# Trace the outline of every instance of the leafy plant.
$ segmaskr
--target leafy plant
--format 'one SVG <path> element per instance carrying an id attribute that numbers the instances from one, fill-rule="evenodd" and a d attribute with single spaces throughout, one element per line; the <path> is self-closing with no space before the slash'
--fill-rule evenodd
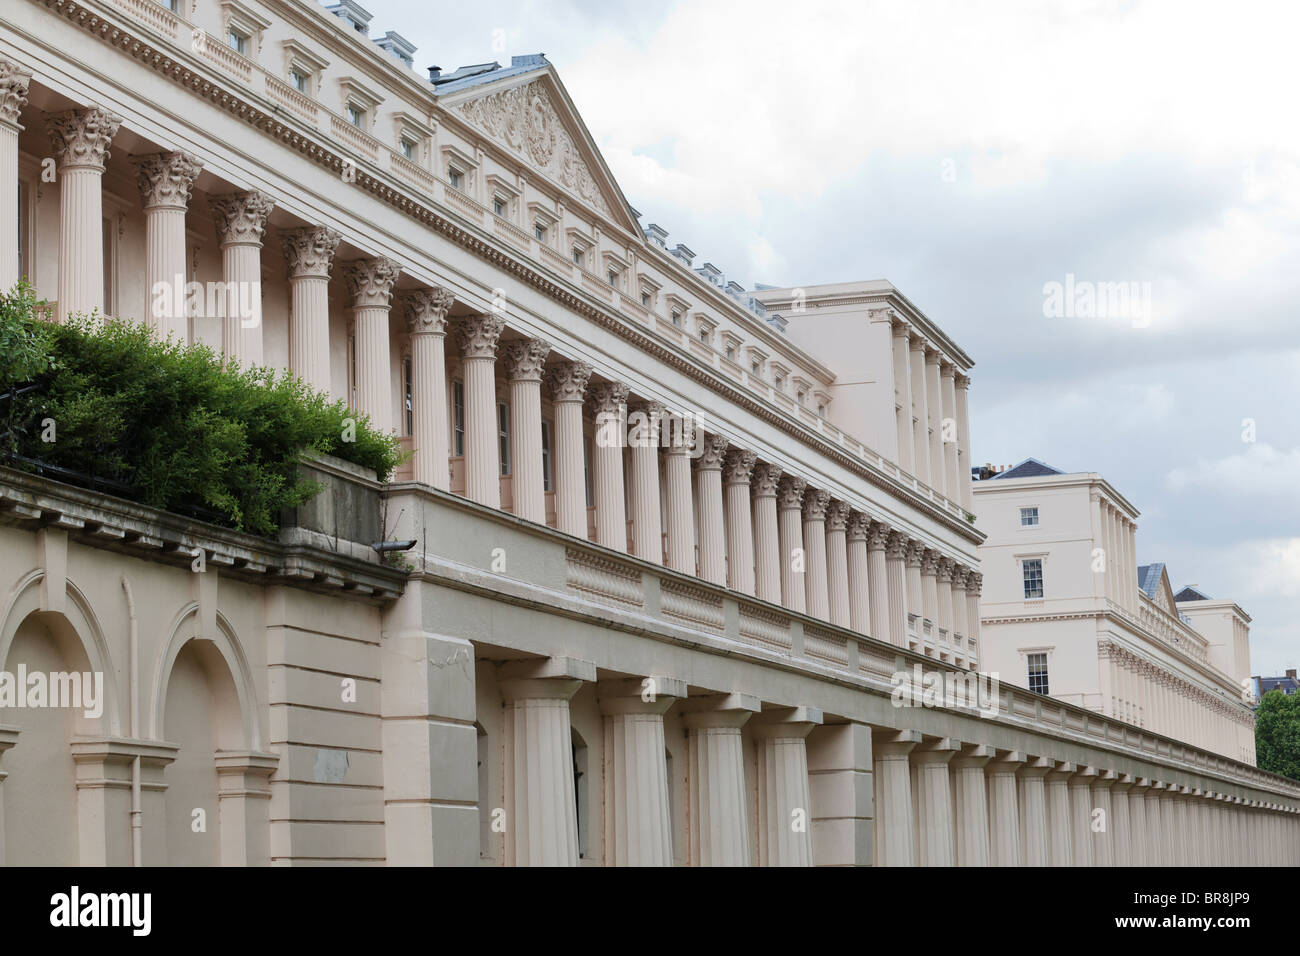
<path id="1" fill-rule="evenodd" d="M 1274 690 L 1262 695 L 1256 711 L 1256 763 L 1259 768 L 1300 781 L 1300 695 L 1288 695 L 1279 690 Z"/>
<path id="2" fill-rule="evenodd" d="M 385 481 L 402 459 L 397 439 L 371 429 L 368 420 L 288 374 L 261 367 L 243 369 L 204 346 L 159 341 L 145 325 L 76 319 L 63 326 L 49 325 L 36 317 L 41 305 L 23 283 L 0 298 L 0 392 L 11 393 L 4 415 L 11 424 L 0 451 L 125 484 L 137 500 L 162 509 L 211 512 L 236 529 L 267 535 L 277 532 L 280 510 L 302 504 L 320 490 L 299 474 L 298 465 L 307 450 L 330 454 L 373 470 Z M 52 420 L 55 440 L 46 441 L 40 425 Z M 34 380 L 41 386 L 19 395 L 11 391 Z"/>

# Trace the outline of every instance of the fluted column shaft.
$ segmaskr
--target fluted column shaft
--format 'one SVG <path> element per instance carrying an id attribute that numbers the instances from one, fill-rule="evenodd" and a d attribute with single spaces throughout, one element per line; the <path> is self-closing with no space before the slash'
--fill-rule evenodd
<path id="1" fill-rule="evenodd" d="M 162 340 L 172 336 L 181 343 L 188 342 L 188 320 L 185 306 L 186 236 L 185 220 L 193 183 L 203 165 L 196 157 L 181 151 L 136 158 L 135 163 L 146 224 L 146 258 L 145 283 L 149 298 L 149 325 Z"/>
<path id="2" fill-rule="evenodd" d="M 953 638 L 954 630 L 953 622 L 954 618 L 952 600 L 952 580 L 953 564 L 951 560 L 946 558 L 940 558 L 938 565 L 936 584 L 937 588 L 937 623 L 940 630 L 950 642 Z"/>
<path id="3" fill-rule="evenodd" d="M 892 351 L 899 452 L 897 459 L 899 466 L 905 473 L 916 475 L 914 450 L 913 403 L 910 380 L 909 335 L 906 325 L 899 323 L 892 326 Z"/>
<path id="4" fill-rule="evenodd" d="M 357 410 L 368 417 L 373 428 L 381 434 L 390 435 L 395 432 L 392 372 L 389 329 L 389 320 L 392 292 L 400 271 L 396 261 L 381 257 L 349 261 L 344 268 L 344 278 L 351 296 L 355 338 Z M 492 402 L 495 410 L 495 384 L 492 385 Z"/>
<path id="5" fill-rule="evenodd" d="M 848 626 L 858 633 L 874 636 L 872 621 L 873 607 L 872 603 L 868 541 L 870 522 L 866 515 L 855 511 L 850 517 L 847 528 L 846 561 L 846 570 L 848 581 L 849 619 Z"/>
<path id="6" fill-rule="evenodd" d="M 505 790 L 507 807 L 505 860 L 508 865 L 529 866 L 576 866 L 579 856 L 569 703 L 582 682 L 551 678 L 503 681 L 500 687 L 505 701 Z"/>
<path id="7" fill-rule="evenodd" d="M 1095 826 L 1090 817 L 1090 828 L 1092 828 L 1093 866 L 1102 867 L 1114 866 L 1114 830 L 1115 822 L 1112 802 L 1111 787 L 1114 782 L 1114 774 L 1110 773 L 1108 778 L 1104 776 L 1095 779 L 1091 788 L 1092 796 L 1092 812 L 1100 811 Z"/>
<path id="8" fill-rule="evenodd" d="M 18 194 L 18 136 L 23 128 L 18 122 L 22 109 L 27 103 L 31 76 L 30 72 L 10 61 L 0 59 L 0 223 L 15 224 L 19 221 Z M 7 291 L 20 279 L 17 227 L 6 226 L 0 233 L 0 290 Z"/>
<path id="9" fill-rule="evenodd" d="M 328 394 L 332 391 L 330 351 L 328 288 L 329 276 L 341 237 L 337 232 L 323 227 L 306 227 L 281 232 L 282 246 L 288 268 L 291 297 L 291 310 L 289 330 L 289 370 L 315 391 Z"/>
<path id="10" fill-rule="evenodd" d="M 558 531 L 584 539 L 588 537 L 585 470 L 584 465 L 583 402 L 592 367 L 582 362 L 562 362 L 548 369 L 548 379 L 552 392 L 556 430 L 556 484 L 555 499 Z"/>
<path id="11" fill-rule="evenodd" d="M 544 476 L 541 435 L 541 386 L 544 362 L 550 350 L 549 343 L 541 339 L 531 338 L 507 343 L 504 356 L 510 392 L 510 437 L 513 513 L 518 517 L 541 524 L 546 524 Z"/>
<path id="12" fill-rule="evenodd" d="M 1055 867 L 1067 867 L 1073 865 L 1073 830 L 1068 783 L 1074 769 L 1073 765 L 1068 764 L 1049 772 L 1045 779 L 1045 790 L 1048 825 L 1048 865 Z"/>
<path id="13" fill-rule="evenodd" d="M 1171 861 L 1165 832 L 1163 789 L 1161 784 L 1155 783 L 1144 796 L 1147 827 L 1145 845 L 1146 866 L 1170 865 Z"/>
<path id="14" fill-rule="evenodd" d="M 760 866 L 813 866 L 811 823 L 812 816 L 806 745 L 806 738 L 815 723 L 809 721 L 789 720 L 761 724 L 754 727 L 757 784 L 758 862 Z"/>
<path id="15" fill-rule="evenodd" d="M 750 834 L 746 811 L 749 795 L 745 780 L 744 749 L 741 727 L 752 714 L 748 710 L 720 709 L 685 714 L 682 721 L 687 729 L 689 796 L 688 814 L 689 864 L 693 866 L 748 866 L 750 862 Z"/>
<path id="16" fill-rule="evenodd" d="M 915 476 L 925 485 L 932 485 L 928 425 L 929 418 L 925 366 L 925 347 L 923 339 L 913 338 L 910 342 L 910 387 L 912 399 L 913 425 L 913 445 L 915 468 Z"/>
<path id="17" fill-rule="evenodd" d="M 937 351 L 927 350 L 925 361 L 927 404 L 929 419 L 930 466 L 931 486 L 942 495 L 947 495 L 947 481 L 948 473 L 945 468 L 942 440 L 942 407 L 940 391 L 939 357 Z"/>
<path id="18" fill-rule="evenodd" d="M 783 551 L 778 529 L 777 496 L 782 470 L 777 466 L 767 463 L 758 463 L 753 474 L 753 511 L 756 597 L 779 605 L 782 600 Z"/>
<path id="19" fill-rule="evenodd" d="M 650 700 L 643 699 L 641 681 L 617 682 L 610 694 L 599 697 L 604 726 L 604 823 L 605 865 L 628 866 L 672 866 L 672 836 L 666 767 L 663 716 L 676 698 L 660 694 L 652 695 Z"/>
<path id="20" fill-rule="evenodd" d="M 955 384 L 955 367 L 943 361 L 940 365 L 940 386 L 942 413 L 939 430 L 940 436 L 940 446 L 943 452 L 945 472 L 945 493 L 949 500 L 959 503 L 961 485 L 959 468 L 958 443 L 958 427 L 956 411 Z"/>
<path id="21" fill-rule="evenodd" d="M 967 614 L 966 621 L 968 641 L 972 648 L 977 648 L 979 644 L 980 632 L 980 618 L 979 601 L 982 583 L 982 573 L 972 572 L 967 576 L 966 593 L 966 600 Z"/>
<path id="22" fill-rule="evenodd" d="M 728 587 L 748 595 L 756 594 L 753 516 L 750 493 L 751 478 L 756 462 L 755 453 L 732 447 L 728 452 L 724 466 L 724 480 L 726 499 L 726 531 L 728 562 Z"/>
<path id="23" fill-rule="evenodd" d="M 953 795 L 948 765 L 955 751 L 950 743 L 943 741 L 940 747 L 914 750 L 911 759 L 916 775 L 916 793 L 918 844 L 917 849 L 919 866 L 949 867 L 954 865 L 954 822 Z"/>
<path id="24" fill-rule="evenodd" d="M 405 301 L 408 326 L 411 338 L 412 383 L 413 480 L 446 491 L 450 485 L 445 350 L 446 315 L 455 298 L 447 289 L 439 288 L 420 290 L 408 295 Z"/>
<path id="25" fill-rule="evenodd" d="M 1069 782 L 1073 865 L 1078 867 L 1094 865 L 1093 839 L 1091 827 L 1093 803 L 1091 782 L 1097 772 L 1093 771 L 1072 777 Z"/>
<path id="26" fill-rule="evenodd" d="M 222 255 L 225 294 L 221 318 L 222 350 L 226 356 L 244 367 L 264 364 L 261 279 L 261 250 L 266 231 L 267 220 L 273 207 L 272 201 L 259 191 L 210 198 L 209 204 L 215 216 Z"/>
<path id="27" fill-rule="evenodd" d="M 604 382 L 590 387 L 595 421 L 595 437 L 592 462 L 597 541 L 604 546 L 620 552 L 627 552 L 627 517 L 624 470 L 625 418 L 628 387 L 618 382 Z"/>
<path id="28" fill-rule="evenodd" d="M 876 816 L 876 864 L 880 866 L 913 866 L 916 862 L 909 754 L 918 741 L 901 734 L 893 734 L 883 740 L 873 739 Z"/>
<path id="29" fill-rule="evenodd" d="M 826 512 L 824 545 L 826 554 L 826 567 L 829 621 L 834 624 L 845 627 L 851 626 L 851 615 L 850 602 L 851 586 L 849 572 L 846 534 L 849 511 L 848 505 L 839 501 L 832 501 Z"/>
<path id="30" fill-rule="evenodd" d="M 802 501 L 806 488 L 806 483 L 803 478 L 787 475 L 781 479 L 778 496 L 778 518 L 780 546 L 782 604 L 788 609 L 803 613 L 806 607 L 806 597 L 804 581 L 806 562 L 803 539 Z"/>
<path id="31" fill-rule="evenodd" d="M 632 554 L 656 564 L 663 564 L 663 539 L 658 458 L 661 428 L 666 412 L 665 406 L 656 402 L 637 402 L 629 407 L 628 428 L 628 441 L 630 445 L 629 507 L 632 527 Z"/>
<path id="32" fill-rule="evenodd" d="M 1129 801 L 1130 783 L 1118 783 L 1112 786 L 1110 794 L 1110 817 L 1108 824 L 1111 836 L 1111 865 L 1124 867 L 1134 865 L 1132 858 L 1132 834 L 1130 829 L 1131 817 Z"/>
<path id="33" fill-rule="evenodd" d="M 1018 755 L 1013 754 L 1003 758 L 997 758 L 986 766 L 985 771 L 988 784 L 990 843 L 990 865 L 995 866 L 1020 866 L 1021 859 L 1017 778 L 1016 774 L 1023 761 Z"/>
<path id="34" fill-rule="evenodd" d="M 951 585 L 952 627 L 952 633 L 954 640 L 958 637 L 964 637 L 968 634 L 966 586 L 970 572 L 968 567 L 954 566 Z"/>
<path id="35" fill-rule="evenodd" d="M 696 464 L 696 471 L 699 529 L 699 574 L 704 580 L 720 585 L 727 585 L 726 539 L 722 485 L 722 470 L 728 446 L 727 440 L 715 435 L 705 435 L 702 453 Z"/>
<path id="36" fill-rule="evenodd" d="M 697 572 L 696 541 L 690 449 L 689 444 L 684 441 L 667 448 L 665 464 L 666 498 L 668 537 L 668 564 L 673 570 L 693 575 Z"/>
<path id="37" fill-rule="evenodd" d="M 987 789 L 984 768 L 994 754 L 990 748 L 978 745 L 970 747 L 952 760 L 950 765 L 953 776 L 956 802 L 956 865 L 964 867 L 988 866 L 990 859 Z"/>
<path id="38" fill-rule="evenodd" d="M 498 341 L 505 326 L 504 320 L 497 315 L 485 314 L 460 319 L 455 327 L 462 360 L 465 401 L 464 415 L 466 496 L 474 501 L 495 508 L 500 508 L 500 457 L 495 377 L 495 364 Z"/>
<path id="39" fill-rule="evenodd" d="M 104 311 L 104 261 L 102 211 L 102 177 L 109 154 L 109 146 L 120 128 L 121 118 L 102 109 L 91 109 L 65 112 L 48 117 L 47 128 L 55 155 L 60 193 L 60 222 L 58 276 L 58 322 L 66 322 L 71 315 L 98 313 L 102 318 Z M 4 228 L 11 229 L 16 219 L 7 222 Z"/>
<path id="40" fill-rule="evenodd" d="M 906 628 L 908 608 L 905 584 L 906 573 L 905 562 L 907 550 L 907 540 L 899 531 L 888 532 L 881 526 L 880 535 L 887 534 L 885 556 L 887 588 L 888 625 L 885 634 L 872 635 L 878 638 L 888 640 L 897 646 L 907 647 L 907 632 Z"/>
<path id="41" fill-rule="evenodd" d="M 1045 777 L 1050 768 L 1050 762 L 1039 760 L 1022 768 L 1019 773 L 1019 788 L 1018 792 L 1021 841 L 1021 864 L 1027 866 L 1048 866 L 1050 857 Z"/>
<path id="42" fill-rule="evenodd" d="M 968 405 L 968 389 L 970 382 L 969 377 L 961 376 L 956 383 L 956 409 L 958 433 L 958 474 L 960 502 L 967 513 L 972 511 L 972 492 L 971 471 L 973 464 L 971 459 Z"/>
<path id="43" fill-rule="evenodd" d="M 804 578 L 806 594 L 805 607 L 808 614 L 822 620 L 829 620 L 829 600 L 827 578 L 825 515 L 829 502 L 829 493 L 818 489 L 811 489 L 805 495 L 803 509 L 803 537 L 807 564 Z"/>

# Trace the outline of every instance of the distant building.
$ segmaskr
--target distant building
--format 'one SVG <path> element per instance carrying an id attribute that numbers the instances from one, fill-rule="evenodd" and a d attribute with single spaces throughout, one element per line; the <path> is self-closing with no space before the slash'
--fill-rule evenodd
<path id="1" fill-rule="evenodd" d="M 1266 677 L 1256 676 L 1252 677 L 1253 691 L 1256 697 L 1260 698 L 1265 694 L 1274 690 L 1279 690 L 1288 695 L 1295 694 L 1300 688 L 1300 682 L 1297 678 L 1297 669 L 1287 669 L 1284 676 L 1278 677 Z"/>

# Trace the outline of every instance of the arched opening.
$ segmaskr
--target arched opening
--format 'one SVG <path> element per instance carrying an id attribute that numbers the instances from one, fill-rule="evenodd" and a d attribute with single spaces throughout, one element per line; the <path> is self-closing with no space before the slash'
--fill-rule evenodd
<path id="1" fill-rule="evenodd" d="M 19 728 L 17 744 L 4 755 L 4 824 L 6 865 L 74 866 L 80 863 L 78 837 L 79 828 L 75 765 L 70 748 L 71 736 L 98 734 L 102 718 L 86 717 L 84 706 L 50 706 L 61 702 L 50 694 L 44 706 L 4 708 L 4 722 Z M 15 680 L 14 692 L 26 696 L 28 688 L 17 683 L 20 676 L 40 675 L 45 682 L 51 674 L 79 674 L 78 684 L 89 676 L 98 682 L 99 704 L 107 713 L 105 675 L 94 676 L 86 652 L 72 625 L 61 614 L 36 612 L 25 617 L 16 630 L 2 669 Z"/>
<path id="2" fill-rule="evenodd" d="M 195 638 L 186 642 L 176 656 L 168 677 L 164 715 L 165 739 L 180 746 L 174 762 L 166 769 L 166 844 L 168 865 L 213 866 L 221 864 L 219 783 L 215 760 L 216 750 L 243 750 L 243 729 L 236 685 L 225 660 L 213 642 Z"/>
<path id="3" fill-rule="evenodd" d="M 584 739 L 576 729 L 571 728 L 572 761 L 574 781 L 576 827 L 579 859 L 586 859 L 589 855 L 589 829 L 590 825 L 589 794 L 591 779 L 588 771 L 589 759 L 589 751 Z"/>

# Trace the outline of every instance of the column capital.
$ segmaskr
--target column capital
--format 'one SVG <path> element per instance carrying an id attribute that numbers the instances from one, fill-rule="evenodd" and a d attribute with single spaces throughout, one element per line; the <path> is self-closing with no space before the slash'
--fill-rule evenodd
<path id="1" fill-rule="evenodd" d="M 712 694 L 681 699 L 678 703 L 675 712 L 682 715 L 682 721 L 687 730 L 726 728 L 739 728 L 755 714 L 761 712 L 761 699 L 755 696 L 737 692 L 726 694 Z"/>
<path id="2" fill-rule="evenodd" d="M 400 274 L 400 266 L 396 261 L 382 256 L 348 261 L 343 264 L 343 274 L 354 308 L 389 308 L 393 288 Z"/>
<path id="3" fill-rule="evenodd" d="M 872 518 L 868 525 L 867 533 L 868 551 L 885 551 L 888 547 L 892 530 L 885 524 Z"/>
<path id="4" fill-rule="evenodd" d="M 815 726 L 821 725 L 824 720 L 823 713 L 819 708 L 801 705 L 768 711 L 756 716 L 750 726 L 755 739 L 782 738 L 802 738 L 807 736 Z"/>
<path id="5" fill-rule="evenodd" d="M 613 415 L 620 414 L 627 402 L 629 389 L 623 382 L 599 382 L 589 388 L 589 395 L 593 410 L 596 415 Z"/>
<path id="6" fill-rule="evenodd" d="M 23 108 L 28 103 L 29 86 L 32 76 L 31 72 L 10 61 L 0 59 L 0 122 L 19 129 L 18 118 Z"/>
<path id="7" fill-rule="evenodd" d="M 964 391 L 968 389 L 971 383 L 971 379 L 969 375 L 965 374 L 957 374 L 955 377 L 955 385 L 958 390 Z"/>
<path id="8" fill-rule="evenodd" d="M 849 541 L 867 541 L 870 536 L 871 519 L 865 513 L 855 510 L 850 513 L 847 525 L 847 536 Z"/>
<path id="9" fill-rule="evenodd" d="M 459 319 L 454 328 L 460 353 L 464 359 L 495 359 L 499 338 L 505 327 L 505 322 L 502 317 L 488 313 Z"/>
<path id="10" fill-rule="evenodd" d="M 260 246 L 264 239 L 268 216 L 274 207 L 273 201 L 263 193 L 255 190 L 209 198 L 209 204 L 215 218 L 218 238 L 222 246 L 240 244 Z"/>
<path id="11" fill-rule="evenodd" d="M 923 336 L 913 333 L 909 333 L 909 347 L 911 351 L 920 351 L 924 355 L 926 348 L 926 342 Z"/>
<path id="12" fill-rule="evenodd" d="M 906 758 L 915 747 L 921 743 L 921 735 L 918 731 L 908 730 L 885 730 L 873 732 L 872 737 L 872 744 L 873 754 L 884 757 L 897 758 Z"/>
<path id="13" fill-rule="evenodd" d="M 909 326 L 902 321 L 891 311 L 891 328 L 892 336 L 896 338 L 908 338 L 910 334 Z"/>
<path id="14" fill-rule="evenodd" d="M 826 530 L 832 532 L 846 532 L 851 509 L 847 502 L 835 499 L 830 501 L 826 511 Z"/>
<path id="15" fill-rule="evenodd" d="M 799 510 L 807 487 L 806 479 L 788 474 L 781 477 L 778 490 L 778 503 L 780 510 Z"/>
<path id="16" fill-rule="evenodd" d="M 922 574 L 927 576 L 932 575 L 936 575 L 938 571 L 940 556 L 936 550 L 929 548 L 924 548 L 922 552 L 920 564 Z"/>
<path id="17" fill-rule="evenodd" d="M 447 313 L 454 301 L 454 295 L 448 290 L 442 287 L 433 287 L 414 291 L 406 294 L 402 298 L 410 335 L 429 334 L 444 335 L 446 330 Z"/>
<path id="18" fill-rule="evenodd" d="M 701 471 L 721 471 L 723 466 L 729 444 L 728 440 L 718 435 L 706 434 L 703 443 L 702 455 L 697 460 L 697 469 Z"/>
<path id="19" fill-rule="evenodd" d="M 967 581 L 972 571 L 966 566 L 954 563 L 952 570 L 952 586 L 960 590 L 965 590 L 967 586 Z"/>
<path id="20" fill-rule="evenodd" d="M 588 382 L 593 371 L 592 366 L 581 361 L 563 361 L 550 366 L 545 370 L 545 377 L 551 389 L 553 400 L 557 402 L 582 402 Z"/>
<path id="21" fill-rule="evenodd" d="M 784 471 L 780 466 L 766 462 L 758 462 L 755 466 L 752 481 L 752 486 L 754 497 L 776 497 L 779 485 Z"/>
<path id="22" fill-rule="evenodd" d="M 940 372 L 941 378 L 954 378 L 955 374 L 955 367 L 952 363 L 945 361 L 940 361 Z"/>
<path id="23" fill-rule="evenodd" d="M 940 584 L 952 584 L 954 563 L 950 558 L 944 557 L 938 557 L 938 579 Z"/>
<path id="24" fill-rule="evenodd" d="M 687 685 L 683 680 L 660 676 L 649 676 L 645 678 L 630 678 L 597 682 L 597 694 L 599 710 L 604 715 L 635 714 L 664 714 L 678 699 L 687 697 Z"/>
<path id="25" fill-rule="evenodd" d="M 549 342 L 539 337 L 508 342 L 504 347 L 504 356 L 508 381 L 541 382 L 544 364 L 551 347 Z"/>
<path id="26" fill-rule="evenodd" d="M 724 483 L 728 485 L 749 484 L 757 460 L 754 452 L 745 449 L 735 448 L 730 448 L 727 453 L 724 465 Z"/>
<path id="27" fill-rule="evenodd" d="M 914 539 L 907 539 L 905 559 L 908 568 L 913 568 L 920 569 L 922 565 L 922 557 L 927 550 L 922 542 Z"/>
<path id="28" fill-rule="evenodd" d="M 169 208 L 183 211 L 188 208 L 194 183 L 203 166 L 201 160 L 189 153 L 177 151 L 135 157 L 132 161 L 137 171 L 137 183 L 141 195 L 142 207 L 147 210 L 153 208 Z"/>
<path id="29" fill-rule="evenodd" d="M 328 279 L 341 236 L 338 232 L 326 227 L 310 226 L 280 231 L 282 250 L 288 266 L 289 279 L 311 277 Z"/>
<path id="30" fill-rule="evenodd" d="M 982 576 L 982 572 L 970 571 L 968 575 L 966 587 L 968 594 L 973 594 L 978 597 L 981 592 Z"/>
<path id="31" fill-rule="evenodd" d="M 46 120 L 46 127 L 52 143 L 58 169 L 83 168 L 95 169 L 102 172 L 110 156 L 109 146 L 119 130 L 122 118 L 101 108 L 91 108 L 82 110 L 72 110 L 49 115 Z"/>
<path id="32" fill-rule="evenodd" d="M 979 744 L 963 744 L 958 754 L 954 755 L 950 765 L 955 769 L 981 769 L 995 757 L 996 753 L 995 748 L 989 745 Z"/>
<path id="33" fill-rule="evenodd" d="M 909 539 L 900 531 L 889 529 L 877 522 L 873 522 L 873 533 L 878 526 L 880 529 L 879 534 L 887 534 L 886 545 L 887 558 L 898 560 L 906 560 L 909 550 Z"/>
<path id="34" fill-rule="evenodd" d="M 1018 771 L 1018 775 L 1022 777 L 1044 777 L 1055 769 L 1056 761 L 1050 758 L 1043 757 L 1028 756 Z"/>
<path id="35" fill-rule="evenodd" d="M 826 511 L 830 503 L 830 495 L 828 491 L 813 488 L 806 491 L 803 500 L 803 517 L 805 521 L 825 521 Z"/>
<path id="36" fill-rule="evenodd" d="M 661 419 L 662 434 L 667 436 L 666 455 L 688 455 L 693 452 L 699 427 L 693 416 L 674 413 L 666 413 Z"/>

